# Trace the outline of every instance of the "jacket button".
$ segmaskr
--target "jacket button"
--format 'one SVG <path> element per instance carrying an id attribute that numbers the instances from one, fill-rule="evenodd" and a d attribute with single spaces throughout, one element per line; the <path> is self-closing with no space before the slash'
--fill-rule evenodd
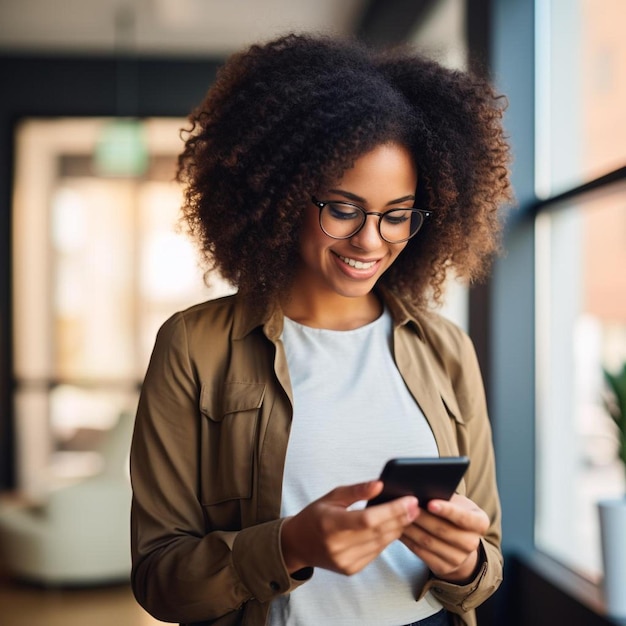
<path id="1" fill-rule="evenodd" d="M 270 588 L 274 591 L 278 591 L 280 590 L 280 586 L 278 582 L 274 581 L 271 581 L 270 584 Z"/>

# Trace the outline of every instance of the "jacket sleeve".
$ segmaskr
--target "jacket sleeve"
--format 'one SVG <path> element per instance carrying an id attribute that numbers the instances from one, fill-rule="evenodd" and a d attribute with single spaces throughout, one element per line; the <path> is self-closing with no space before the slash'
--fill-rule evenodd
<path id="1" fill-rule="evenodd" d="M 224 525 L 229 528 L 207 530 L 202 506 L 198 494 L 199 458 L 199 385 L 189 354 L 188 339 L 183 314 L 178 314 L 165 323 L 159 332 L 140 396 L 131 450 L 131 477 L 133 492 L 131 518 L 132 586 L 137 601 L 158 620 L 181 622 L 210 621 L 238 610 L 251 598 L 265 603 L 278 595 L 288 592 L 303 582 L 294 580 L 286 570 L 280 548 L 281 519 L 239 530 L 240 521 L 231 519 Z"/>
<path id="2" fill-rule="evenodd" d="M 448 372 L 464 425 L 457 428 L 457 441 L 460 453 L 469 456 L 471 461 L 465 477 L 466 496 L 486 512 L 491 522 L 485 537 L 481 541 L 480 555 L 481 563 L 474 580 L 465 585 L 458 585 L 434 578 L 429 581 L 425 590 L 429 589 L 446 608 L 464 617 L 465 623 L 474 624 L 473 610 L 494 593 L 502 581 L 503 561 L 501 550 L 501 511 L 497 488 L 491 426 L 489 421 L 481 374 L 473 345 L 468 336 L 459 331 L 455 347 L 458 352 L 454 367 L 450 366 Z"/>

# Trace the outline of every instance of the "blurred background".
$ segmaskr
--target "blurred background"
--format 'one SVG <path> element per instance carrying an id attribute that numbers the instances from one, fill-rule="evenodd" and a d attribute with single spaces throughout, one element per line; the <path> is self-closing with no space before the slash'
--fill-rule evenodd
<path id="1" fill-rule="evenodd" d="M 158 327 L 173 311 L 233 291 L 217 274 L 206 284 L 193 246 L 177 228 L 180 188 L 172 181 L 186 115 L 201 100 L 225 57 L 242 47 L 296 30 L 356 36 L 374 45 L 409 43 L 447 66 L 488 75 L 509 101 L 505 122 L 513 150 L 516 203 L 508 216 L 504 254 L 487 284 L 468 288 L 452 278 L 443 312 L 469 332 L 476 346 L 487 388 L 504 513 L 504 547 L 507 560 L 506 584 L 481 611 L 481 624 L 548 624 L 556 616 L 570 624 L 611 624 L 602 593 L 603 568 L 596 506 L 599 500 L 625 493 L 624 469 L 617 457 L 617 434 L 604 406 L 603 367 L 616 372 L 626 360 L 626 38 L 626 2 L 619 0 L 184 0 L 0 0 L 0 535 L 0 623 L 12 626 L 117 622 L 128 626 L 157 623 L 134 604 L 128 586 L 128 444 L 140 385 Z"/>

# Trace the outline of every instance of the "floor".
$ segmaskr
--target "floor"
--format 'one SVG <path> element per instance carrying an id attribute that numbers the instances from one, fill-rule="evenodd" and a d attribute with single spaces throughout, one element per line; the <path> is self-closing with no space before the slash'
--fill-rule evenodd
<path id="1" fill-rule="evenodd" d="M 0 626 L 9 626 L 153 626 L 164 623 L 150 617 L 134 600 L 130 587 L 122 585 L 108 588 L 71 590 L 53 589 L 44 589 L 11 581 L 4 577 L 0 577 Z"/>

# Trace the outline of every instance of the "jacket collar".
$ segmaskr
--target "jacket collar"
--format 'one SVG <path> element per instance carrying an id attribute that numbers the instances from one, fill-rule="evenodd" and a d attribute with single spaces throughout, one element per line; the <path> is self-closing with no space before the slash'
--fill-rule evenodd
<path id="1" fill-rule="evenodd" d="M 256 306 L 252 298 L 237 294 L 235 298 L 235 302 L 233 326 L 233 336 L 235 340 L 243 339 L 257 327 L 262 326 L 265 334 L 271 341 L 276 341 L 282 333 L 284 316 L 280 305 L 276 302 L 263 309 Z M 412 325 L 420 339 L 424 340 L 424 333 L 421 318 L 424 314 L 415 310 L 404 302 L 396 295 L 384 287 L 378 287 L 377 292 L 389 310 L 394 322 L 394 328 L 408 325 Z"/>
<path id="2" fill-rule="evenodd" d="M 425 336 L 421 320 L 422 314 L 406 303 L 399 297 L 384 287 L 379 287 L 378 292 L 385 304 L 388 308 L 394 321 L 394 328 L 398 328 L 407 325 L 411 325 L 416 332 L 419 338 L 423 340 Z"/>

